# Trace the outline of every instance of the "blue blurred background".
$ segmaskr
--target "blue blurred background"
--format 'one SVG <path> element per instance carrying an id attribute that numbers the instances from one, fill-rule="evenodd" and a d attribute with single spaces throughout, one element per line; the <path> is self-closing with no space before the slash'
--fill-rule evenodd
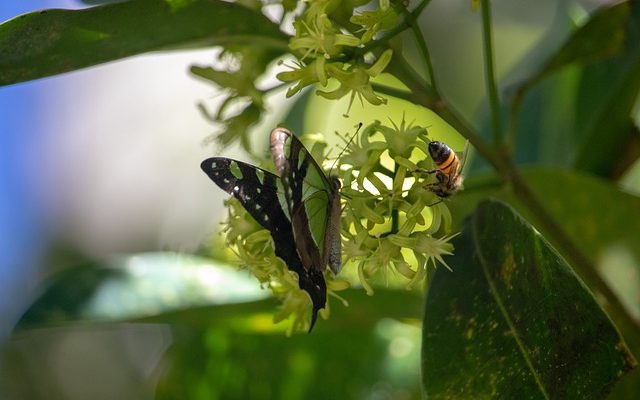
<path id="1" fill-rule="evenodd" d="M 200 115 L 196 107 L 196 101 L 213 99 L 213 89 L 189 76 L 188 67 L 193 62 L 210 63 L 213 59 L 211 50 L 147 55 L 59 76 L 0 88 L 0 343 L 5 340 L 17 319 L 35 297 L 42 281 L 52 271 L 46 260 L 51 245 L 60 245 L 81 250 L 86 256 L 98 258 L 116 252 L 159 250 L 193 250 L 215 226 L 215 219 L 222 211 L 214 202 L 217 194 L 197 168 L 199 161 L 213 151 L 202 144 L 204 138 L 212 132 L 212 128 Z M 26 12 L 44 8 L 79 8 L 87 5 L 77 1 L 49 0 L 40 2 L 6 1 L 0 3 L 0 20 L 4 21 Z"/>
<path id="2" fill-rule="evenodd" d="M 47 88 L 47 82 L 40 81 L 24 83 L 0 89 L 0 340 L 5 339 L 12 323 L 28 297 L 27 293 L 33 288 L 32 276 L 35 272 L 42 248 L 43 232 L 41 209 L 33 197 L 34 183 L 27 172 L 30 163 L 36 160 L 29 155 L 44 134 L 43 116 L 38 112 Z M 0 20 L 4 21 L 17 15 L 40 8 L 73 6 L 70 1 L 44 1 L 37 3 L 18 1 L 9 1 L 0 3 Z"/>

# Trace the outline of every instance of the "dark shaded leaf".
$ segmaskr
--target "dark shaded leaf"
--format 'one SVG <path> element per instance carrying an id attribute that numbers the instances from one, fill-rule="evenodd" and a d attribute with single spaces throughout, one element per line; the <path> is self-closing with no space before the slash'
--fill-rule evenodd
<path id="1" fill-rule="evenodd" d="M 618 164 L 618 158 L 632 137 L 630 113 L 640 88 L 640 51 L 638 47 L 640 23 L 637 4 L 628 1 L 598 9 L 585 24 L 574 32 L 562 47 L 544 63 L 541 68 L 518 88 L 512 102 L 511 117 L 517 119 L 518 148 L 515 153 L 515 160 L 520 163 L 538 161 L 563 166 L 575 165 L 582 169 L 597 173 L 603 176 L 619 176 L 628 163 Z"/>
<path id="2" fill-rule="evenodd" d="M 70 71 L 150 51 L 232 44 L 247 44 L 287 51 L 287 37 L 278 27 L 259 12 L 250 10 L 237 4 L 214 0 L 196 0 L 187 2 L 155 0 L 138 0 L 79 10 L 67 10 L 53 9 L 21 15 L 0 25 L 0 85 L 6 85 Z"/>
<path id="3" fill-rule="evenodd" d="M 640 225 L 630 222 L 635 216 L 640 215 L 640 198 L 621 190 L 611 183 L 598 178 L 575 171 L 546 168 L 528 168 L 520 173 L 542 201 L 551 215 L 604 277 L 634 317 L 640 319 L 640 281 L 634 277 L 640 275 Z M 455 217 L 458 227 L 462 218 L 472 213 L 479 201 L 490 196 L 499 198 L 512 204 L 526 218 L 531 218 L 526 207 L 522 206 L 514 197 L 502 189 L 497 179 L 489 177 L 469 178 L 465 183 L 465 190 L 460 192 L 450 203 L 452 213 Z"/>
<path id="4" fill-rule="evenodd" d="M 586 24 L 579 28 L 564 44 L 544 65 L 535 75 L 528 79 L 523 86 L 528 87 L 566 66 L 575 63 L 587 63 L 602 59 L 619 53 L 623 47 L 625 36 L 625 29 L 629 15 L 630 2 L 626 1 L 609 7 L 603 7 L 595 12 Z"/>
<path id="5" fill-rule="evenodd" d="M 574 133 L 576 129 L 575 125 L 576 93 L 581 74 L 581 69 L 576 67 L 568 67 L 539 82 L 528 91 L 517 118 L 517 146 L 514 150 L 514 162 L 520 165 L 526 165 L 534 163 L 567 167 L 571 165 L 572 160 L 570 156 L 575 148 L 579 139 Z"/>
<path id="6" fill-rule="evenodd" d="M 454 269 L 453 273 L 442 270 L 436 272 L 428 292 L 423 331 L 423 385 L 430 398 L 468 397 L 473 398 L 603 398 L 622 374 L 634 367 L 636 363 L 612 323 L 568 265 L 531 226 L 506 205 L 495 201 L 481 202 L 472 218 L 466 222 L 461 236 L 455 240 L 456 252 L 451 264 Z"/>
<path id="7" fill-rule="evenodd" d="M 574 162 L 575 167 L 606 177 L 612 177 L 621 174 L 618 161 L 637 131 L 633 129 L 632 113 L 640 90 L 640 22 L 640 3 L 632 1 L 630 18 L 624 26 L 626 30 L 625 50 L 615 57 L 596 64 L 586 66 L 584 71 L 580 89 L 577 96 L 578 102 L 576 121 L 578 132 L 581 138 Z"/>

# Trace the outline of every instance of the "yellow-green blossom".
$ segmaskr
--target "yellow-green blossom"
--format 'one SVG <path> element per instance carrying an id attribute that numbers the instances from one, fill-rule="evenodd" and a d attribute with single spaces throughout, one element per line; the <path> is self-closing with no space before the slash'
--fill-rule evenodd
<path id="1" fill-rule="evenodd" d="M 386 7 L 381 4 L 382 6 L 372 11 L 364 11 L 359 14 L 353 15 L 349 20 L 354 24 L 362 26 L 362 31 L 364 32 L 361 37 L 362 43 L 366 43 L 373 39 L 374 35 L 382 30 L 387 30 L 392 28 L 398 24 L 398 16 L 394 9 L 387 4 Z"/>
<path id="2" fill-rule="evenodd" d="M 317 82 L 324 86 L 327 84 L 327 76 L 325 72 L 325 57 L 318 57 L 310 63 L 306 65 L 300 62 L 296 62 L 297 65 L 290 71 L 279 72 L 276 77 L 282 81 L 287 82 L 299 81 L 296 85 L 288 89 L 286 96 L 290 97 L 309 85 Z"/>
<path id="3" fill-rule="evenodd" d="M 307 331 L 311 315 L 312 306 L 311 299 L 307 293 L 299 288 L 297 274 L 289 270 L 283 261 L 275 255 L 273 240 L 269 232 L 263 228 L 248 214 L 239 201 L 233 198 L 226 202 L 230 214 L 225 224 L 226 244 L 235 251 L 239 259 L 238 264 L 247 269 L 258 279 L 262 286 L 268 288 L 281 303 L 279 310 L 274 316 L 274 323 L 293 317 L 293 321 L 289 328 L 289 333 L 296 331 Z M 325 278 L 328 289 L 328 293 L 344 302 L 335 292 L 346 289 L 349 284 L 336 278 L 330 273 L 326 273 Z M 327 319 L 329 313 L 328 308 L 320 313 Z"/>
<path id="4" fill-rule="evenodd" d="M 375 77 L 382 73 L 391 60 L 392 54 L 392 49 L 384 51 L 373 65 L 367 68 L 359 64 L 352 65 L 344 68 L 344 65 L 337 63 L 328 64 L 327 69 L 328 75 L 336 79 L 340 82 L 340 86 L 336 89 L 332 91 L 317 91 L 318 94 L 328 99 L 339 99 L 351 92 L 351 97 L 347 112 L 348 114 L 356 94 L 361 102 L 363 97 L 370 103 L 374 105 L 386 104 L 386 99 L 376 94 L 373 89 L 370 82 L 370 77 Z"/>
<path id="5" fill-rule="evenodd" d="M 295 54 L 302 54 L 301 60 L 308 58 L 315 58 L 319 55 L 328 59 L 341 53 L 344 46 L 356 47 L 360 45 L 360 39 L 354 36 L 340 33 L 332 24 L 325 14 L 320 14 L 310 25 L 302 19 L 297 21 L 297 35 L 290 40 L 289 47 Z"/>

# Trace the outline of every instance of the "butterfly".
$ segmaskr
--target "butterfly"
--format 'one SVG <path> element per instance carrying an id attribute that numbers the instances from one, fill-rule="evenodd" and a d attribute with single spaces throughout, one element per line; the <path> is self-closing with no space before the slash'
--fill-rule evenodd
<path id="1" fill-rule="evenodd" d="M 223 157 L 215 157 L 204 160 L 201 164 L 202 169 L 214 183 L 237 199 L 252 217 L 271 234 L 275 247 L 275 254 L 284 261 L 289 270 L 296 272 L 300 289 L 308 293 L 312 301 L 312 318 L 309 333 L 316 322 L 318 311 L 326 306 L 327 290 L 323 272 L 328 264 L 335 275 L 341 270 L 340 203 L 340 181 L 336 178 L 327 176 L 296 136 L 286 129 L 278 127 L 272 131 L 270 137 L 270 149 L 277 175 L 247 163 Z"/>

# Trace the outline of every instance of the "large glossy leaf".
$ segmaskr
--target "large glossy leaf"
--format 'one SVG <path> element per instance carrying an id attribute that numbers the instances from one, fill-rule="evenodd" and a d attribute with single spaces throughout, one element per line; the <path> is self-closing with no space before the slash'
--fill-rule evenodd
<path id="1" fill-rule="evenodd" d="M 465 223 L 462 234 L 455 242 L 456 252 L 450 264 L 455 268 L 453 272 L 438 270 L 430 286 L 426 304 L 423 332 L 423 385 L 430 398 L 601 398 L 608 393 L 620 376 L 636 364 L 614 326 L 589 292 L 564 261 L 536 230 L 505 204 L 494 201 L 481 202 L 471 218 Z"/>
<path id="2" fill-rule="evenodd" d="M 578 247 L 599 270 L 635 318 L 640 319 L 640 279 L 634 277 L 640 276 L 640 225 L 635 223 L 634 216 L 640 215 L 640 198 L 621 190 L 610 182 L 580 172 L 562 169 L 544 168 L 530 168 L 522 170 L 522 175 L 557 222 Z M 511 204 L 528 219 L 532 218 L 527 208 L 523 206 L 512 196 L 500 186 L 498 181 L 490 177 L 469 178 L 465 183 L 466 188 L 458 194 L 450 204 L 452 212 L 458 223 L 466 216 L 471 214 L 480 200 L 489 196 L 497 197 Z"/>
<path id="3" fill-rule="evenodd" d="M 151 51 L 230 44 L 247 44 L 278 49 L 287 51 L 287 37 L 278 27 L 258 11 L 254 11 L 237 4 L 215 0 L 172 1 L 158 0 L 137 0 L 79 10 L 52 9 L 26 14 L 0 24 L 0 85 L 11 84 L 66 72 Z"/>

